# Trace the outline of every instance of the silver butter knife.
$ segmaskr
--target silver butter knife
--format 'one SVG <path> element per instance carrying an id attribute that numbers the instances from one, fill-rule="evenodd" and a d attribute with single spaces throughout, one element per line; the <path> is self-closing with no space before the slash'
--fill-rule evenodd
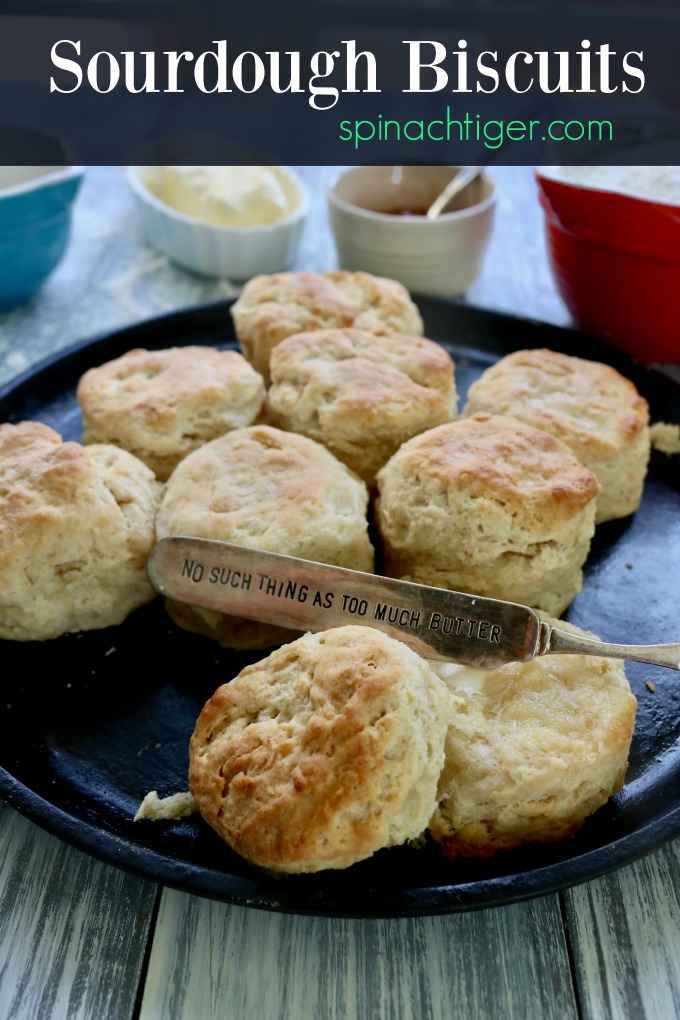
<path id="1" fill-rule="evenodd" d="M 150 583 L 158 593 L 177 601 L 223 613 L 303 631 L 319 631 L 352 623 L 373 627 L 403 641 L 422 655 L 481 668 L 495 668 L 509 661 L 523 662 L 548 653 L 596 655 L 645 662 L 680 670 L 680 644 L 644 645 L 611 644 L 575 635 L 542 620 L 535 610 L 519 604 L 412 583 L 211 540 L 187 537 L 164 538 L 150 552 L 147 568 Z"/>

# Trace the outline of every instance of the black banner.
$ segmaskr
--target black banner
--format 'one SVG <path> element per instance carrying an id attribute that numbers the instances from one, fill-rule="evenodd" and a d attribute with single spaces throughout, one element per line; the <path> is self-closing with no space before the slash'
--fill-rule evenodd
<path id="1" fill-rule="evenodd" d="M 87 164 L 122 163 L 474 164 L 585 163 L 677 164 L 680 141 L 680 11 L 676 0 L 550 3 L 537 0 L 389 0 L 365 0 L 360 4 L 315 0 L 229 2 L 205 0 L 12 0 L 0 4 L 0 145 L 3 164 L 63 162 L 45 134 L 68 146 L 71 162 Z"/>

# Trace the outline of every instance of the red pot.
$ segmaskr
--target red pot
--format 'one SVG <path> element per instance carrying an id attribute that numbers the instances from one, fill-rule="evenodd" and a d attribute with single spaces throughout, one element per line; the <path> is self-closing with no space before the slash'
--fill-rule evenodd
<path id="1" fill-rule="evenodd" d="M 680 207 L 555 179 L 538 167 L 536 174 L 545 215 L 550 262 L 558 290 L 580 328 L 628 352 L 637 361 L 680 362 Z"/>

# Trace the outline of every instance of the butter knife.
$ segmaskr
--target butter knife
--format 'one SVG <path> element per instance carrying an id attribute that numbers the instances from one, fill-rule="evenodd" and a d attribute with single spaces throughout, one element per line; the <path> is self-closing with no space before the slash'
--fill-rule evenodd
<path id="1" fill-rule="evenodd" d="M 421 585 L 212 540 L 188 537 L 164 538 L 153 547 L 146 570 L 153 589 L 170 599 L 210 610 L 302 631 L 318 631 L 349 624 L 373 627 L 399 639 L 424 656 L 490 669 L 511 661 L 523 662 L 544 654 L 586 654 L 644 662 L 680 670 L 680 644 L 642 645 L 611 644 L 573 634 L 542 619 L 536 611 L 520 604 Z"/>

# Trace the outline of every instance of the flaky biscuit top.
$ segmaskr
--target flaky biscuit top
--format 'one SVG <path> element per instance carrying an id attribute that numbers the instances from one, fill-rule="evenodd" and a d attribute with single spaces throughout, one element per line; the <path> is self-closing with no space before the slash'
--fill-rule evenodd
<path id="1" fill-rule="evenodd" d="M 405 440 L 425 429 L 452 419 L 457 408 L 453 360 L 441 346 L 422 337 L 400 334 L 377 335 L 364 330 L 351 328 L 314 331 L 290 336 L 274 349 L 270 363 L 272 383 L 269 393 L 269 408 L 273 421 L 322 442 L 368 481 L 372 481 L 377 470 Z"/>
<path id="2" fill-rule="evenodd" d="M 359 312 L 359 305 L 344 295 L 327 276 L 308 271 L 294 273 L 284 273 L 256 276 L 245 285 L 240 297 L 233 307 L 232 311 L 239 339 L 255 331 L 267 337 L 270 342 L 275 343 L 294 333 L 307 329 L 352 325 Z"/>
<path id="3" fill-rule="evenodd" d="M 451 391 L 452 386 L 453 364 L 450 355 L 438 344 L 419 335 L 398 333 L 377 335 L 368 330 L 355 328 L 334 328 L 322 330 L 309 331 L 291 336 L 278 346 L 272 356 L 272 376 L 287 375 L 292 371 L 301 372 L 306 379 L 315 372 L 322 373 L 324 366 L 341 366 L 343 362 L 365 362 L 392 367 L 404 376 L 420 386 Z"/>
<path id="4" fill-rule="evenodd" d="M 384 277 L 377 277 L 364 271 L 350 272 L 342 270 L 332 270 L 324 274 L 328 280 L 334 283 L 343 295 L 356 304 L 359 310 L 352 324 L 357 328 L 381 332 L 385 331 L 421 335 L 424 329 L 422 319 L 406 288 L 400 282 Z"/>
<path id="5" fill-rule="evenodd" d="M 548 434 L 507 417 L 480 412 L 471 417 L 442 425 L 421 434 L 404 445 L 381 473 L 385 484 L 393 477 L 429 479 L 443 495 L 450 494 L 453 503 L 482 497 L 493 501 L 518 518 L 543 512 L 555 516 L 569 516 L 583 508 L 597 495 L 598 487 L 594 475 L 579 462 L 564 444 Z"/>
<path id="6" fill-rule="evenodd" d="M 98 514 L 126 517 L 134 514 L 134 500 L 140 493 L 145 498 L 157 499 L 161 489 L 148 469 L 128 452 L 100 444 L 87 448 L 76 442 L 64 442 L 54 430 L 41 422 L 25 421 L 17 425 L 7 424 L 0 425 L 0 536 L 6 553 L 10 543 L 26 540 L 34 544 L 41 529 L 47 526 L 52 527 L 59 516 L 77 520 L 79 512 L 86 509 L 89 516 L 87 523 L 91 524 Z"/>
<path id="7" fill-rule="evenodd" d="M 495 562 L 498 568 L 506 562 L 497 559 L 507 553 L 531 556 L 532 564 L 537 555 L 559 554 L 563 558 L 575 554 L 584 559 L 593 530 L 598 483 L 593 473 L 582 465 L 565 445 L 550 435 L 508 418 L 481 413 L 428 430 L 405 443 L 378 473 L 377 523 L 393 571 L 412 578 L 414 564 L 455 562 L 469 566 Z M 479 581 L 456 579 L 443 584 L 454 587 Z M 486 587 L 482 593 L 493 594 Z"/>
<path id="8" fill-rule="evenodd" d="M 281 341 L 294 334 L 316 329 L 354 327 L 380 332 L 400 332 L 421 335 L 423 331 L 422 319 L 406 288 L 396 281 L 375 277 L 367 273 L 337 270 L 319 274 L 310 271 L 282 273 L 255 277 L 247 283 L 232 309 L 232 314 L 237 338 L 246 357 L 268 379 L 270 351 Z"/>
<path id="9" fill-rule="evenodd" d="M 264 380 L 239 352 L 202 346 L 188 346 L 155 350 L 135 349 L 84 374 L 77 387 L 77 398 L 82 409 L 84 442 L 112 442 L 132 452 L 150 466 L 165 481 L 177 463 L 191 450 L 231 429 L 253 424 L 265 401 Z"/>
<path id="10" fill-rule="evenodd" d="M 254 426 L 233 431 L 193 452 L 178 465 L 168 483 L 157 521 L 158 536 L 182 534 L 226 540 L 251 547 L 312 558 L 317 547 L 321 558 L 333 555 L 327 562 L 336 562 L 348 545 L 355 550 L 353 562 L 343 564 L 370 571 L 373 566 L 373 552 L 368 538 L 366 514 L 368 495 L 364 484 L 322 446 L 310 439 L 267 426 Z"/>
<path id="11" fill-rule="evenodd" d="M 516 351 L 490 367 L 470 388 L 464 414 L 469 415 L 481 411 L 514 417 L 536 428 L 543 429 L 567 443 L 577 456 L 586 462 L 607 459 L 620 453 L 648 426 L 649 412 L 647 403 L 632 382 L 608 365 L 544 349 Z"/>

